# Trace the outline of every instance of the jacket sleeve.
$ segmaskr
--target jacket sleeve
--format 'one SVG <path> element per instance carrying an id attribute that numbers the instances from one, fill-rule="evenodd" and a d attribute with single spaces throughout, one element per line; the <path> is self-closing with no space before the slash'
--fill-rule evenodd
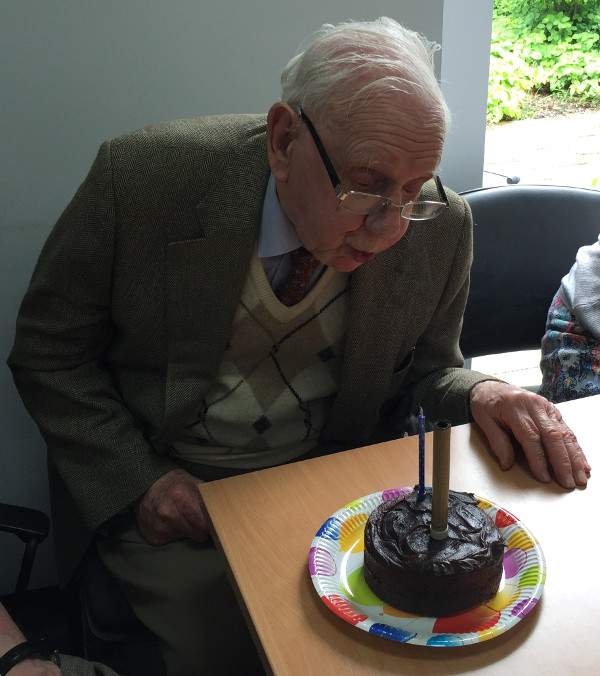
<path id="1" fill-rule="evenodd" d="M 387 422 L 396 428 L 412 431 L 411 424 L 421 407 L 430 421 L 445 419 L 455 425 L 471 422 L 470 403 L 470 393 L 473 387 L 480 382 L 499 379 L 478 372 L 463 368 L 464 360 L 459 345 L 463 316 L 469 289 L 469 275 L 472 258 L 472 239 L 473 227 L 471 211 L 464 199 L 452 193 L 452 208 L 462 215 L 444 284 L 430 316 L 426 317 L 426 324 L 415 343 L 411 363 L 401 386 L 384 409 L 391 412 Z M 428 267 L 438 275 L 442 257 L 435 258 L 435 247 L 429 250 Z M 445 247 L 446 243 L 440 241 L 436 246 Z"/>
<path id="2" fill-rule="evenodd" d="M 43 249 L 18 315 L 15 342 L 8 361 L 23 402 L 38 426 L 47 444 L 49 462 L 77 503 L 89 528 L 94 529 L 132 503 L 159 477 L 175 467 L 168 458 L 160 456 L 145 437 L 143 426 L 127 407 L 103 357 L 115 336 L 116 329 L 111 319 L 111 291 L 116 221 L 110 147 L 108 142 L 101 148 L 88 176 L 52 231 Z"/>

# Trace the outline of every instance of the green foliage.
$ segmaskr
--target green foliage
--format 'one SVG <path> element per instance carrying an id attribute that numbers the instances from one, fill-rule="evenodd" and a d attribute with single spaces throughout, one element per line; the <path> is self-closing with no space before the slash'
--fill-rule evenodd
<path id="1" fill-rule="evenodd" d="M 600 0 L 495 0 L 488 105 L 488 123 L 495 123 L 505 119 L 519 119 L 523 114 L 523 104 L 529 94 L 543 92 L 558 96 L 574 97 L 594 103 L 600 102 Z"/>

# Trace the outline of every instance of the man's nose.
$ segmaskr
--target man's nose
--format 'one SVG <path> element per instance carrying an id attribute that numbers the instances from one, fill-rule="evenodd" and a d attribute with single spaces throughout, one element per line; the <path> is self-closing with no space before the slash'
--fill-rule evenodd
<path id="1" fill-rule="evenodd" d="M 398 234 L 402 234 L 407 229 L 409 221 L 401 216 L 401 209 L 391 207 L 378 214 L 371 214 L 365 219 L 364 224 L 365 228 L 373 235 L 383 237 L 392 237 Z"/>

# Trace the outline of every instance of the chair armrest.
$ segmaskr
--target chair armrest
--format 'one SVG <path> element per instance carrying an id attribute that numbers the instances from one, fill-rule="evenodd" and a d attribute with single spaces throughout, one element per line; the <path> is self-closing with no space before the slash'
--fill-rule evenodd
<path id="1" fill-rule="evenodd" d="M 47 538 L 50 527 L 50 519 L 46 514 L 38 510 L 4 503 L 0 503 L 0 531 L 12 533 L 21 539 L 26 544 L 16 584 L 15 593 L 20 594 L 24 593 L 28 585 L 38 544 Z"/>
<path id="2" fill-rule="evenodd" d="M 46 539 L 48 535 L 50 527 L 50 519 L 46 514 L 38 510 L 4 503 L 0 503 L 0 530 L 14 534 L 26 543 L 33 539 L 39 543 Z"/>

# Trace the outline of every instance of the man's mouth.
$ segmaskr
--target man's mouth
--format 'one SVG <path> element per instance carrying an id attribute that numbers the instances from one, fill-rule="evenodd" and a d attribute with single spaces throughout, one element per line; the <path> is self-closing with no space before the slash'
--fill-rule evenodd
<path id="1" fill-rule="evenodd" d="M 374 253 L 362 251 L 352 248 L 352 257 L 355 262 L 360 263 L 365 263 L 370 261 L 375 255 Z"/>

